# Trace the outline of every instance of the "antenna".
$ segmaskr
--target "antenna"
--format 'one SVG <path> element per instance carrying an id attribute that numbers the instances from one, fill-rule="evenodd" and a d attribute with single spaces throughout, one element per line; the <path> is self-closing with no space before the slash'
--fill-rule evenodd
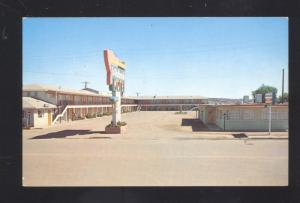
<path id="1" fill-rule="evenodd" d="M 85 85 L 85 90 L 87 88 L 87 84 L 91 83 L 88 81 L 83 81 L 82 83 L 86 84 Z"/>

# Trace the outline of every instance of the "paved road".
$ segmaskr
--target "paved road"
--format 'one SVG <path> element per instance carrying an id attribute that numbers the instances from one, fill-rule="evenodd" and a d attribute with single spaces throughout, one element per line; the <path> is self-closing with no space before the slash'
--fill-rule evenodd
<path id="1" fill-rule="evenodd" d="M 122 115 L 124 119 L 128 124 L 128 131 L 123 135 L 111 135 L 103 134 L 104 127 L 111 119 L 108 117 L 72 122 L 62 125 L 58 125 L 45 129 L 23 130 L 23 186 L 30 186 L 142 186 L 234 186 L 249 185 L 258 186 L 277 185 L 284 186 L 288 184 L 288 139 L 260 140 L 220 139 L 216 140 L 198 139 L 204 136 L 217 136 L 224 137 L 229 136 L 221 133 L 193 132 L 190 126 L 181 126 L 182 118 L 193 118 L 193 112 L 186 115 L 176 115 L 172 112 L 135 112 Z"/>

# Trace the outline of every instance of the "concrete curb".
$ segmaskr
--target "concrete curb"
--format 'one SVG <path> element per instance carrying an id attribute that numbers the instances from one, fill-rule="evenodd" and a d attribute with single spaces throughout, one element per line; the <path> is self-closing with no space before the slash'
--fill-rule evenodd
<path id="1" fill-rule="evenodd" d="M 230 137 L 201 137 L 185 138 L 184 137 L 176 138 L 179 140 L 246 140 L 244 141 L 251 140 L 288 140 L 288 137 L 284 136 L 280 137 L 260 137 L 255 136 L 255 137 L 238 138 Z"/>

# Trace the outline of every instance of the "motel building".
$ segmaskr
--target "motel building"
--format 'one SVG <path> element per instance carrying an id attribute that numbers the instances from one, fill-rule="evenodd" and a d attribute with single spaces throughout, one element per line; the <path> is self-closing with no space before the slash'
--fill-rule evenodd
<path id="1" fill-rule="evenodd" d="M 86 89 L 84 90 L 76 90 L 59 87 L 55 86 L 48 85 L 34 84 L 29 85 L 23 85 L 23 97 L 29 97 L 35 99 L 40 100 L 53 105 L 56 105 L 52 118 L 51 125 L 57 123 L 88 118 L 98 117 L 105 115 L 110 115 L 112 111 L 112 107 L 109 94 L 102 93 L 98 93 L 92 90 L 90 91 Z M 122 100 L 122 112 L 128 112 L 137 110 L 137 105 L 133 99 L 127 99 L 125 96 Z"/>
<path id="2" fill-rule="evenodd" d="M 199 108 L 198 113 L 198 117 L 204 124 L 209 125 L 215 125 L 219 128 L 223 130 L 230 131 L 268 131 L 269 127 L 269 119 L 270 114 L 269 107 L 262 103 L 257 104 L 252 104 L 228 105 L 204 105 Z M 271 131 L 284 131 L 288 130 L 288 104 L 276 104 L 271 106 Z"/>
<path id="3" fill-rule="evenodd" d="M 139 96 L 137 97 L 131 97 L 129 98 L 134 99 L 139 106 L 141 111 L 178 111 L 182 110 L 183 111 L 187 111 L 192 110 L 198 107 L 199 105 L 208 103 L 208 99 L 206 97 L 198 96 Z"/>
<path id="4" fill-rule="evenodd" d="M 38 128 L 42 128 L 51 125 L 54 111 L 57 108 L 56 105 L 51 104 L 40 100 L 29 97 L 23 97 L 22 100 L 23 109 L 22 116 L 22 126 L 25 128 L 29 128 L 33 127 Z"/>
<path id="5" fill-rule="evenodd" d="M 196 119 L 200 119 L 206 126 L 215 126 L 217 129 L 229 131 L 241 131 L 245 130 L 258 131 L 267 131 L 269 120 L 269 108 L 263 103 L 239 104 L 221 104 L 217 105 L 208 103 L 208 98 L 200 96 L 142 96 L 130 97 L 128 96 L 121 99 L 122 113 L 137 111 L 196 111 Z M 111 95 L 95 91 L 91 89 L 77 90 L 68 89 L 54 86 L 37 84 L 23 85 L 23 100 L 28 100 L 44 102 L 45 106 L 37 105 L 34 111 L 37 115 L 42 115 L 37 113 L 43 111 L 45 117 L 33 117 L 33 109 L 29 111 L 23 103 L 23 117 L 30 126 L 45 126 L 63 122 L 89 118 L 93 118 L 112 114 L 112 104 L 110 100 Z M 273 131 L 284 131 L 288 129 L 288 104 L 272 104 L 271 121 L 271 126 Z M 33 123 L 35 118 L 46 120 L 42 121 L 43 125 Z M 50 109 L 51 119 L 47 114 Z M 47 106 L 52 108 L 45 108 Z"/>

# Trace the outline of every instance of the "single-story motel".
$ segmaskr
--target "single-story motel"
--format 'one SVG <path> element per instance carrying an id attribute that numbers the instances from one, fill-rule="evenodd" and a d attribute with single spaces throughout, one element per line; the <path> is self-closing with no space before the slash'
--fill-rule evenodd
<path id="1" fill-rule="evenodd" d="M 211 124 L 215 125 L 224 130 L 235 131 L 267 131 L 269 128 L 269 108 L 264 104 L 244 104 L 240 105 L 211 105 L 199 106 L 198 117 L 205 124 Z M 277 131 L 288 130 L 288 104 L 277 104 L 271 106 L 271 131 Z"/>
<path id="2" fill-rule="evenodd" d="M 239 104 L 208 105 L 208 98 L 200 96 L 143 96 L 135 97 L 122 97 L 121 103 L 122 105 L 122 112 L 143 111 L 184 111 L 193 110 L 197 112 L 197 119 L 199 119 L 205 124 L 214 125 L 221 129 L 231 131 L 267 131 L 269 120 L 269 109 L 262 103 Z M 110 100 L 110 95 L 93 91 L 83 90 L 73 90 L 46 85 L 32 84 L 32 85 L 23 85 L 23 127 L 43 128 L 56 123 L 61 120 L 66 121 L 102 116 L 111 114 L 112 110 L 112 106 Z M 273 131 L 282 131 L 288 130 L 288 104 L 272 104 L 271 122 Z"/>
<path id="3" fill-rule="evenodd" d="M 23 109 L 22 124 L 24 128 L 33 127 L 38 128 L 42 128 L 48 126 L 52 124 L 54 110 L 58 107 L 55 105 L 39 100 L 29 97 L 23 97 L 22 101 L 23 107 Z"/>

